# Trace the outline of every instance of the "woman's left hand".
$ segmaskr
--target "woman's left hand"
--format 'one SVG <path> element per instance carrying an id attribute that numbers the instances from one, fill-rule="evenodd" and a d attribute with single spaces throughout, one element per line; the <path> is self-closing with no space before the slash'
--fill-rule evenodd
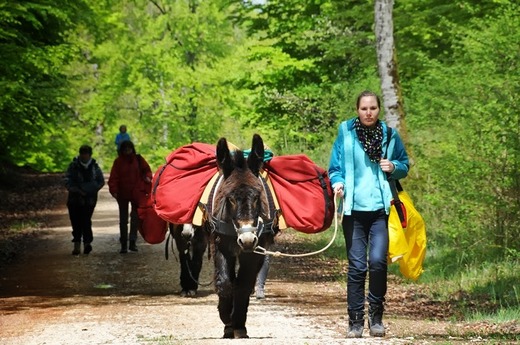
<path id="1" fill-rule="evenodd" d="M 381 159 L 379 164 L 383 172 L 390 173 L 391 173 L 395 170 L 395 166 L 394 165 L 390 160 L 386 159 Z"/>

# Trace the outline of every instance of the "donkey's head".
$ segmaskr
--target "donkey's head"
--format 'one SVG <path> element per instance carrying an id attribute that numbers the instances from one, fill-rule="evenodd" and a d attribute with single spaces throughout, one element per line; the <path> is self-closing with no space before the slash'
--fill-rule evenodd
<path id="1" fill-rule="evenodd" d="M 230 152 L 226 139 L 222 137 L 217 143 L 217 155 L 218 165 L 224 179 L 221 183 L 215 196 L 214 216 L 218 217 L 224 223 L 232 224 L 237 234 L 237 242 L 244 251 L 253 251 L 258 244 L 258 234 L 259 228 L 262 224 L 262 218 L 265 218 L 264 212 L 268 209 L 265 193 L 259 174 L 263 163 L 264 153 L 264 145 L 261 137 L 255 133 L 253 137 L 251 151 L 246 160 L 242 151 Z"/>

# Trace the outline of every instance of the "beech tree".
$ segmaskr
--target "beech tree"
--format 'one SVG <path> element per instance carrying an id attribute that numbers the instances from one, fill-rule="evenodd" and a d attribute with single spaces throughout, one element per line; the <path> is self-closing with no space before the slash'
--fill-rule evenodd
<path id="1" fill-rule="evenodd" d="M 32 1 L 3 1 L 0 5 L 0 76 L 0 158 L 19 164 L 27 164 L 52 170 L 60 166 L 55 164 L 67 149 L 67 144 L 60 140 L 63 134 L 60 129 L 63 117 L 69 110 L 63 100 L 63 95 L 68 91 L 69 81 L 63 71 L 63 67 L 74 53 L 66 41 L 66 33 L 89 16 L 83 1 L 64 0 L 56 7 L 53 0 L 34 0 Z M 85 18 L 79 15 L 84 12 Z"/>
<path id="2" fill-rule="evenodd" d="M 389 126 L 396 128 L 406 142 L 403 102 L 401 92 L 395 46 L 394 42 L 393 23 L 393 10 L 394 0 L 375 0 L 375 24 L 376 46 L 379 73 L 381 81 L 381 89 L 385 112 L 385 119 Z"/>

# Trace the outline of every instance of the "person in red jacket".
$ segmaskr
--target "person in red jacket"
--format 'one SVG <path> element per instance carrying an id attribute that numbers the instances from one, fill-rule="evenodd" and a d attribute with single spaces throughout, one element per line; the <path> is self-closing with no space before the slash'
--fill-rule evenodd
<path id="1" fill-rule="evenodd" d="M 151 191 L 152 172 L 150 166 L 142 156 L 136 153 L 134 145 L 131 141 L 124 141 L 120 147 L 120 154 L 114 161 L 111 170 L 108 182 L 109 190 L 112 196 L 117 200 L 119 209 L 121 253 L 127 253 L 128 249 L 134 252 L 138 251 L 136 244 L 138 228 L 138 216 L 137 211 L 139 204 L 144 196 Z M 130 218 L 130 231 L 128 234 L 129 203 L 131 205 Z"/>

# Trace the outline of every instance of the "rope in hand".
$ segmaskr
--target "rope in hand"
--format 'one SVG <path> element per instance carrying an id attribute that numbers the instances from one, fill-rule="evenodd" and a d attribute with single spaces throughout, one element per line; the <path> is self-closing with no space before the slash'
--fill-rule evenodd
<path id="1" fill-rule="evenodd" d="M 315 255 L 323 252 L 330 247 L 335 240 L 337 234 L 338 226 L 338 217 L 342 220 L 343 214 L 343 209 L 339 212 L 339 217 L 337 213 L 336 215 L 337 205 L 337 192 L 334 192 L 334 233 L 331 239 L 327 245 L 323 248 L 319 250 L 312 252 L 307 253 L 295 254 L 283 253 L 279 251 L 270 251 L 260 246 L 257 246 L 254 251 L 254 253 L 265 255 L 271 255 L 275 257 L 281 257 L 279 256 L 288 257 L 303 257 Z"/>

